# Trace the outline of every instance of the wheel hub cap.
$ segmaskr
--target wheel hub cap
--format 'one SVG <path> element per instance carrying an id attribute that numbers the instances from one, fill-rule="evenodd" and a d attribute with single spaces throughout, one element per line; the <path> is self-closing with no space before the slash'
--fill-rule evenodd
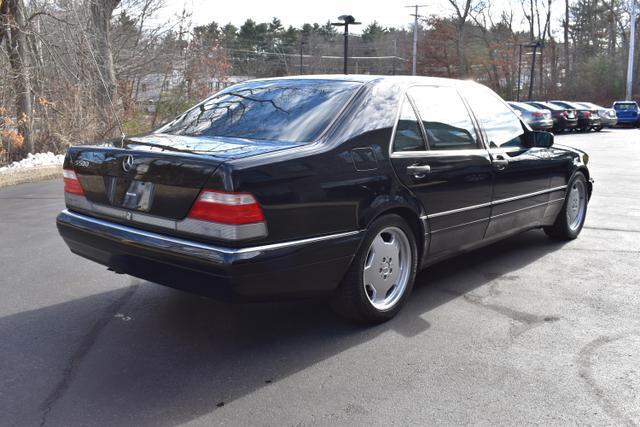
<path id="1" fill-rule="evenodd" d="M 404 293 L 409 279 L 412 262 L 409 241 L 404 231 L 397 227 L 387 227 L 376 236 L 369 247 L 363 273 L 364 288 L 368 299 L 375 308 L 382 311 L 390 309 L 398 302 Z"/>
<path id="2" fill-rule="evenodd" d="M 584 183 L 581 181 L 575 181 L 571 187 L 568 197 L 566 213 L 567 217 L 567 223 L 570 229 L 574 231 L 578 229 L 582 223 L 584 219 L 586 208 L 586 189 Z"/>

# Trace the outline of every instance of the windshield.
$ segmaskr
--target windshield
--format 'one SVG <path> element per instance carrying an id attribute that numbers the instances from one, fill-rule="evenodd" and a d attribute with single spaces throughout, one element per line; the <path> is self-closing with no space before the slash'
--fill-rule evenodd
<path id="1" fill-rule="evenodd" d="M 251 82 L 233 86 L 215 95 L 177 118 L 158 131 L 176 135 L 229 137 L 297 143 L 315 140 L 328 125 L 348 99 L 361 84 L 357 82 L 326 80 L 273 80 Z"/>

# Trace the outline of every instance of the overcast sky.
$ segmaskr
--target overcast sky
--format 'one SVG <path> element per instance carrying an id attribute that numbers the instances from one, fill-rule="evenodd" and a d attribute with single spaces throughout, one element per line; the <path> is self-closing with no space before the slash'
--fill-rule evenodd
<path id="1" fill-rule="evenodd" d="M 416 4 L 427 5 L 419 10 L 422 15 L 452 16 L 453 10 L 448 0 L 273 0 L 166 0 L 167 7 L 162 10 L 159 18 L 165 21 L 185 9 L 192 12 L 192 24 L 200 25 L 215 21 L 222 25 L 230 22 L 239 27 L 249 18 L 257 22 L 269 22 L 274 17 L 278 17 L 285 27 L 291 25 L 298 27 L 305 23 L 316 23 L 324 24 L 328 20 L 335 21 L 340 14 L 352 14 L 364 25 L 353 27 L 352 33 L 360 33 L 363 27 L 375 21 L 386 27 L 406 27 L 413 23 L 413 9 L 405 6 Z M 493 20 L 499 21 L 502 10 L 512 8 L 515 14 L 513 23 L 515 28 L 526 30 L 528 27 L 524 20 L 520 0 L 491 0 Z M 564 0 L 552 0 L 552 30 L 557 37 L 561 37 L 561 21 L 564 9 Z M 541 11 L 542 19 L 545 13 Z M 458 0 L 461 4 L 464 0 Z"/>
<path id="2" fill-rule="evenodd" d="M 175 13 L 179 13 L 183 7 L 193 11 L 193 21 L 195 25 L 204 24 L 214 21 L 223 24 L 230 22 L 237 26 L 241 25 L 246 19 L 250 18 L 257 22 L 268 22 L 274 17 L 278 17 L 282 21 L 284 26 L 292 25 L 298 27 L 305 23 L 317 22 L 322 24 L 329 20 L 335 20 L 339 15 L 350 14 L 356 17 L 364 26 L 376 20 L 382 25 L 388 27 L 403 27 L 412 23 L 413 19 L 410 15 L 414 10 L 404 7 L 411 4 L 428 4 L 419 10 L 422 15 L 435 14 L 444 15 L 450 13 L 447 0 L 424 0 L 415 2 L 396 0 L 272 0 L 167 0 L 166 18 Z M 360 32 L 359 27 L 353 27 L 353 32 Z"/>

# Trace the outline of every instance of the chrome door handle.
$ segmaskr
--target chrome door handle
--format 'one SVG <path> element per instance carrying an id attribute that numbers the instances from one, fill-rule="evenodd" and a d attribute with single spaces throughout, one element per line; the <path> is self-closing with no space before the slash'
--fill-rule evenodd
<path id="1" fill-rule="evenodd" d="M 406 167 L 406 170 L 407 174 L 411 175 L 415 178 L 419 179 L 424 177 L 431 172 L 431 167 L 428 165 L 411 165 Z"/>
<path id="2" fill-rule="evenodd" d="M 509 162 L 509 161 L 503 158 L 496 158 L 498 159 L 493 159 L 492 162 L 493 166 L 498 170 L 503 170 L 508 166 Z"/>

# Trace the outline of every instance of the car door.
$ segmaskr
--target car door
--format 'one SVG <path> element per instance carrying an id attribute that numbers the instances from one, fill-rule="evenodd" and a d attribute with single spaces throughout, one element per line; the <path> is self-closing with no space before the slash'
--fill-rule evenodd
<path id="1" fill-rule="evenodd" d="M 399 178 L 414 194 L 421 201 L 427 215 L 430 229 L 429 255 L 444 255 L 474 244 L 482 240 L 489 220 L 492 189 L 492 166 L 487 150 L 483 147 L 469 111 L 455 88 L 431 86 L 416 86 L 409 88 L 403 103 L 391 147 L 391 161 Z"/>
<path id="2" fill-rule="evenodd" d="M 554 167 L 548 148 L 532 147 L 525 133 L 530 131 L 499 96 L 486 87 L 476 84 L 470 84 L 462 91 L 482 130 L 493 163 L 494 179 L 491 218 L 486 234 L 486 238 L 495 237 L 540 224 L 549 201 L 551 179 Z"/>

